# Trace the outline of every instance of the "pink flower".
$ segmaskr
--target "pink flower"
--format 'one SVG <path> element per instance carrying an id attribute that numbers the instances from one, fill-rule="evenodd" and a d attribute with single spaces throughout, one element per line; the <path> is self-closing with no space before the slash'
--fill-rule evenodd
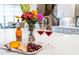
<path id="1" fill-rule="evenodd" d="M 38 13 L 38 19 L 41 20 L 43 19 L 43 15 L 40 13 Z"/>

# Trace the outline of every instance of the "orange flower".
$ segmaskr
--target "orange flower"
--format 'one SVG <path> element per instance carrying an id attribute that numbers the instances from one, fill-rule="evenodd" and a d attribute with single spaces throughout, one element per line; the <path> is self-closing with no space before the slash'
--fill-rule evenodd
<path id="1" fill-rule="evenodd" d="M 36 19 L 37 19 L 37 15 L 32 16 Z"/>
<path id="2" fill-rule="evenodd" d="M 34 18 L 37 18 L 38 13 L 37 10 L 32 10 L 32 15 L 33 13 Z"/>

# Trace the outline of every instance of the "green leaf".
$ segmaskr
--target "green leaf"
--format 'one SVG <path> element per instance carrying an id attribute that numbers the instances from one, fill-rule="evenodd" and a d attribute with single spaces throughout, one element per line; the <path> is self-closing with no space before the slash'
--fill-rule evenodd
<path id="1" fill-rule="evenodd" d="M 20 4 L 22 12 L 25 12 L 23 11 L 28 12 L 29 12 L 30 8 L 30 5 L 26 4 Z"/>
<path id="2" fill-rule="evenodd" d="M 30 21 L 30 20 L 26 19 L 26 21 L 29 25 Z"/>
<path id="3" fill-rule="evenodd" d="M 35 18 L 33 21 L 34 25 L 37 21 Z"/>

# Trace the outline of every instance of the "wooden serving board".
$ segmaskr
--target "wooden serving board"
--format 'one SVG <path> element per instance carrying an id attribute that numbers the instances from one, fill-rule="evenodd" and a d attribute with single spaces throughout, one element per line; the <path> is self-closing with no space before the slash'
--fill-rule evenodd
<path id="1" fill-rule="evenodd" d="M 2 50 L 3 49 L 13 52 L 22 54 L 29 55 L 34 55 L 40 52 L 43 48 L 40 48 L 39 50 L 32 52 L 24 52 L 17 49 L 12 49 L 8 47 L 4 46 L 2 46 Z"/>

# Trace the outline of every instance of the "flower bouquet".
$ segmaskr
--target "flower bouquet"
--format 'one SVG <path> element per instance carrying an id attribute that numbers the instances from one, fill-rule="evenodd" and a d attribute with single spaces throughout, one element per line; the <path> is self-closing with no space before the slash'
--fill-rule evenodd
<path id="1" fill-rule="evenodd" d="M 26 21 L 29 27 L 30 34 L 29 35 L 29 42 L 31 43 L 35 41 L 35 39 L 32 33 L 33 33 L 33 29 L 35 28 L 35 24 L 38 20 L 39 21 L 41 22 L 43 18 L 43 16 L 40 12 L 39 14 L 37 10 L 35 10 L 29 11 L 29 8 L 27 12 L 23 7 L 23 5 L 21 5 L 21 8 L 23 12 L 22 17 L 21 15 L 22 21 Z"/>

